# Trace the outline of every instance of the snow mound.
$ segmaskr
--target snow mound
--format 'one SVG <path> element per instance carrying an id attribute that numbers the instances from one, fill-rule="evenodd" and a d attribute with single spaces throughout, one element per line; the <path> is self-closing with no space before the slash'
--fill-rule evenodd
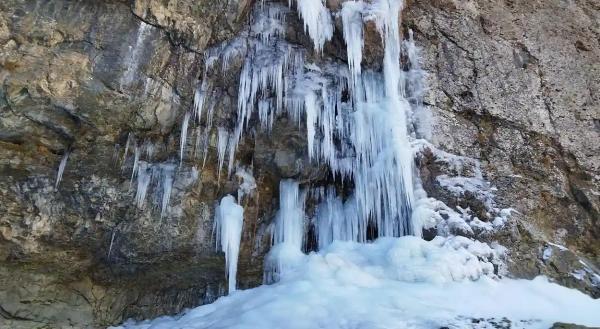
<path id="1" fill-rule="evenodd" d="M 460 237 L 438 238 L 428 242 L 415 237 L 407 236 L 400 238 L 382 238 L 371 244 L 361 244 L 353 242 L 335 242 L 322 252 L 305 255 L 298 265 L 277 283 L 243 291 L 237 291 L 211 304 L 192 309 L 177 317 L 164 317 L 137 323 L 130 321 L 117 328 L 161 329 L 172 328 L 222 328 L 251 329 L 284 328 L 288 329 L 319 328 L 341 329 L 426 328 L 473 328 L 472 319 L 506 318 L 519 328 L 546 328 L 558 321 L 594 326 L 600 326 L 600 300 L 594 300 L 580 292 L 556 285 L 541 277 L 531 280 L 496 279 L 493 274 L 493 267 L 489 260 L 494 257 L 495 251 L 486 244 Z"/>

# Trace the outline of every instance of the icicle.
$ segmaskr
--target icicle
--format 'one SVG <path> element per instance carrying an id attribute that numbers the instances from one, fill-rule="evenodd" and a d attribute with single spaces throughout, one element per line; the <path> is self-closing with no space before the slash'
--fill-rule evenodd
<path id="1" fill-rule="evenodd" d="M 235 132 L 235 133 L 231 135 L 228 144 L 229 151 L 228 172 L 228 176 L 226 177 L 230 178 L 232 174 L 234 167 L 235 157 L 235 153 L 237 149 L 237 145 L 239 141 L 239 132 Z"/>
<path id="2" fill-rule="evenodd" d="M 116 233 L 116 229 L 113 229 L 113 231 L 111 235 L 111 238 L 109 248 L 107 255 L 107 260 L 110 260 L 110 258 L 112 250 L 115 237 Z"/>
<path id="3" fill-rule="evenodd" d="M 173 164 L 161 164 L 160 166 L 162 186 L 162 190 L 161 213 L 161 218 L 164 216 L 168 207 L 172 189 L 174 179 L 174 175 L 176 166 Z"/>
<path id="4" fill-rule="evenodd" d="M 196 89 L 194 96 L 193 116 L 195 117 L 198 123 L 200 123 L 202 113 L 205 103 L 207 95 L 209 92 L 210 86 L 207 79 L 203 79 L 202 83 Z"/>
<path id="5" fill-rule="evenodd" d="M 315 51 L 322 52 L 325 43 L 331 39 L 333 35 L 333 25 L 330 12 L 329 11 L 322 0 L 297 0 L 297 5 L 299 16 L 303 19 L 305 32 L 307 32 L 313 41 Z"/>
<path id="6" fill-rule="evenodd" d="M 66 150 L 64 153 L 58 168 L 58 170 L 55 184 L 55 188 L 58 188 L 60 182 L 61 182 L 66 165 L 70 152 L 69 150 Z"/>
<path id="7" fill-rule="evenodd" d="M 315 224 L 319 249 L 323 249 L 335 240 L 360 242 L 362 243 L 366 242 L 367 218 L 359 216 L 356 200 L 352 198 L 344 202 L 337 196 L 334 187 L 329 187 L 326 192 L 324 201 L 317 207 Z"/>
<path id="8" fill-rule="evenodd" d="M 310 91 L 305 94 L 305 104 L 304 102 L 306 116 L 307 138 L 308 151 L 309 159 L 312 159 L 314 157 L 315 149 L 315 126 L 319 109 L 315 93 Z"/>
<path id="9" fill-rule="evenodd" d="M 151 168 L 148 163 L 144 161 L 140 161 L 137 173 L 137 187 L 135 201 L 136 206 L 140 209 L 143 209 L 144 207 L 145 200 L 152 177 L 152 173 Z"/>
<path id="10" fill-rule="evenodd" d="M 266 283 L 277 281 L 295 266 L 303 257 L 302 248 L 304 229 L 304 203 L 305 199 L 304 195 L 300 192 L 298 183 L 293 180 L 282 180 L 280 183 L 280 207 L 275 220 L 275 225 L 272 238 L 274 245 L 265 261 L 265 277 L 264 279 Z"/>
<path id="11" fill-rule="evenodd" d="M 183 160 L 186 144 L 188 127 L 189 125 L 190 113 L 186 112 L 184 116 L 184 117 L 181 130 L 180 145 L 180 167 L 183 162 Z"/>
<path id="12" fill-rule="evenodd" d="M 412 30 L 409 30 L 409 39 L 404 41 L 404 45 L 410 67 L 407 80 L 407 90 L 411 103 L 414 107 L 412 120 L 415 127 L 416 138 L 422 138 L 430 140 L 432 135 L 431 129 L 432 125 L 432 121 L 431 112 L 428 107 L 423 106 L 423 96 L 425 92 L 425 86 L 426 74 L 421 67 L 419 50 L 415 44 Z"/>
<path id="13" fill-rule="evenodd" d="M 341 13 L 343 29 L 343 36 L 347 46 L 347 52 L 348 64 L 352 79 L 352 84 L 354 95 L 358 97 L 358 87 L 361 71 L 362 53 L 364 44 L 363 35 L 363 26 L 362 13 L 365 9 L 365 4 L 361 1 L 349 1 L 343 3 Z"/>
<path id="14" fill-rule="evenodd" d="M 142 146 L 143 150 L 143 151 L 146 155 L 147 158 L 150 159 L 154 156 L 156 149 L 155 145 L 151 142 L 149 141 L 145 141 Z"/>
<path id="15" fill-rule="evenodd" d="M 125 162 L 126 162 L 129 150 L 130 144 L 133 140 L 134 138 L 131 133 L 128 133 L 125 149 L 122 161 L 122 170 L 126 169 L 125 168 Z"/>
<path id="16" fill-rule="evenodd" d="M 205 130 L 203 137 L 204 142 L 203 145 L 203 154 L 202 169 L 205 166 L 208 155 L 209 137 L 209 130 Z"/>
<path id="17" fill-rule="evenodd" d="M 227 194 L 221 201 L 215 212 L 214 226 L 216 234 L 216 243 L 218 248 L 225 253 L 226 267 L 226 273 L 228 280 L 228 290 L 229 294 L 236 290 L 236 281 L 237 267 L 241 238 L 243 223 L 243 208 L 236 203 L 233 196 Z"/>
<path id="18" fill-rule="evenodd" d="M 219 127 L 218 128 L 217 144 L 218 164 L 218 182 L 220 179 L 220 175 L 224 162 L 225 155 L 229 141 L 229 133 L 225 128 Z"/>
<path id="19" fill-rule="evenodd" d="M 130 183 L 130 189 L 132 184 L 134 176 L 136 175 L 139 164 L 140 154 L 141 151 L 139 146 L 138 148 L 137 144 L 135 147 L 134 154 L 134 162 L 131 176 Z"/>

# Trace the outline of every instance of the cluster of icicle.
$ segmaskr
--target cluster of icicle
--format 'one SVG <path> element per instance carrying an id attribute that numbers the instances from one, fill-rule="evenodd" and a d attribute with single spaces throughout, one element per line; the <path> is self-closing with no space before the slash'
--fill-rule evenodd
<path id="1" fill-rule="evenodd" d="M 335 240 L 366 241 L 368 222 L 375 224 L 377 236 L 399 236 L 420 233 L 420 227 L 410 221 L 414 199 L 413 154 L 409 140 L 409 128 L 420 105 L 423 74 L 418 64 L 417 52 L 411 34 L 408 40 L 402 41 L 399 28 L 399 17 L 403 4 L 402 0 L 346 1 L 338 13 L 343 24 L 343 36 L 347 46 L 347 64 L 329 61 L 307 62 L 306 50 L 285 40 L 286 17 L 294 6 L 303 22 L 305 31 L 313 41 L 315 53 L 320 54 L 334 32 L 333 15 L 321 0 L 290 0 L 289 6 L 265 1 L 255 6 L 250 27 L 236 39 L 210 50 L 205 58 L 206 70 L 228 70 L 233 59 L 244 58 L 239 81 L 236 125 L 233 130 L 217 126 L 217 153 L 219 171 L 223 166 L 228 155 L 229 176 L 234 168 L 235 153 L 251 118 L 256 114 L 263 130 L 270 133 L 276 117 L 285 115 L 306 128 L 309 158 L 314 162 L 326 164 L 337 179 L 354 182 L 354 193 L 343 200 L 332 187 L 323 192 L 313 222 L 320 249 Z M 285 180 L 280 185 L 280 209 L 276 219 L 273 237 L 274 246 L 266 263 L 265 281 L 273 281 L 301 252 L 304 233 L 304 194 L 295 182 Z M 364 23 L 370 21 L 375 23 L 384 45 L 383 72 L 362 71 Z M 213 92 L 206 78 L 196 92 L 194 112 L 185 116 L 182 133 L 182 158 L 190 116 L 200 120 L 205 111 L 208 124 L 212 125 L 213 103 L 209 101 Z M 405 71 L 401 66 L 401 55 L 408 59 Z"/>
<path id="2" fill-rule="evenodd" d="M 153 186 L 154 188 L 154 204 L 159 206 L 161 210 L 161 218 L 164 217 L 168 208 L 176 172 L 177 167 L 175 162 L 171 162 L 153 163 L 141 160 L 142 155 L 151 159 L 155 151 L 153 143 L 146 142 L 140 145 L 134 135 L 129 134 L 126 144 L 123 159 L 123 165 L 124 165 L 131 147 L 133 150 L 133 164 L 131 178 L 132 185 L 135 177 L 137 181 L 136 192 L 134 203 L 140 210 L 146 208 L 146 201 L 148 193 Z"/>

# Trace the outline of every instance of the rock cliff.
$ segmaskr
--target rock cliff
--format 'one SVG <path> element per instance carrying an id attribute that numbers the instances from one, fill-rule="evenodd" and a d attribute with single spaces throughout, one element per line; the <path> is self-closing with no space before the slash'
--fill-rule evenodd
<path id="1" fill-rule="evenodd" d="M 215 250 L 212 230 L 214 206 L 223 195 L 236 193 L 242 179 L 218 167 L 219 134 L 216 127 L 234 126 L 240 60 L 233 59 L 222 75 L 206 70 L 210 49 L 241 34 L 251 18 L 251 1 L 174 0 L 78 1 L 7 0 L 0 3 L 0 311 L 0 325 L 13 328 L 64 327 L 100 327 L 124 321 L 174 313 L 215 299 L 225 291 L 224 256 Z M 593 1 L 544 1 L 425 0 L 407 2 L 401 25 L 407 37 L 411 30 L 420 49 L 429 86 L 423 102 L 431 111 L 431 128 L 417 133 L 431 141 L 416 158 L 425 191 L 453 208 L 467 209 L 485 223 L 493 219 L 479 197 L 471 193 L 455 193 L 439 177 L 470 175 L 444 165 L 440 150 L 478 162 L 498 208 L 514 208 L 508 222 L 498 231 L 461 233 L 491 242 L 496 241 L 508 248 L 506 275 L 530 278 L 541 274 L 600 297 L 600 282 L 597 267 L 600 262 L 600 6 Z M 240 144 L 236 158 L 240 167 L 251 168 L 258 187 L 252 196 L 245 199 L 245 216 L 238 280 L 241 287 L 255 286 L 262 281 L 262 258 L 268 247 L 267 227 L 277 208 L 279 179 L 293 177 L 307 185 L 318 186 L 330 181 L 326 170 L 308 162 L 304 129 L 282 117 L 269 135 L 257 129 Z M 132 175 L 137 151 L 139 160 L 156 168 L 175 168 L 169 206 L 161 215 L 159 186 L 151 186 L 146 202 L 136 206 L 136 183 Z M 211 83 L 213 121 L 186 129 L 185 151 L 181 154 L 183 119 L 193 106 L 195 89 L 205 80 Z M 290 17 L 286 39 L 311 51 L 312 46 L 297 16 Z M 373 67 L 382 51 L 379 37 L 367 27 L 364 66 Z M 325 46 L 323 57 L 346 61 L 344 40 L 338 31 Z M 56 184 L 59 163 L 66 158 L 63 180 Z M 341 1 L 327 1 L 330 8 L 338 8 Z"/>

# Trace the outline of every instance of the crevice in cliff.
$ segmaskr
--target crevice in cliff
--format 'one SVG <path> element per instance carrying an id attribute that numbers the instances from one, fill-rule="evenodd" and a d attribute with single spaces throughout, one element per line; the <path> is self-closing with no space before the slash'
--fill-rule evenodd
<path id="1" fill-rule="evenodd" d="M 147 20 L 140 16 L 136 14 L 131 6 L 129 6 L 129 10 L 134 19 L 136 19 L 157 29 L 164 33 L 168 41 L 173 47 L 178 48 L 182 48 L 188 52 L 195 53 L 201 55 L 203 54 L 203 52 L 193 49 L 184 43 L 182 42 L 178 42 L 177 39 L 178 39 L 176 35 L 174 35 L 173 31 L 169 31 L 165 27 Z"/>
<path id="2" fill-rule="evenodd" d="M 25 112 L 21 111 L 16 111 L 11 101 L 5 98 L 7 107 L 15 116 L 24 118 L 32 122 L 36 125 L 40 126 L 54 133 L 64 140 L 69 144 L 71 144 L 75 141 L 75 137 L 70 133 L 60 126 L 51 124 L 51 121 L 48 122 L 42 121 L 40 119 L 33 117 Z M 21 91 L 27 95 L 24 97 L 30 97 L 29 93 L 27 88 L 23 88 Z"/>
<path id="3" fill-rule="evenodd" d="M 15 315 L 11 313 L 3 307 L 0 304 L 0 317 L 8 320 L 25 321 L 46 324 L 44 321 L 41 321 L 30 318 L 27 318 Z"/>

